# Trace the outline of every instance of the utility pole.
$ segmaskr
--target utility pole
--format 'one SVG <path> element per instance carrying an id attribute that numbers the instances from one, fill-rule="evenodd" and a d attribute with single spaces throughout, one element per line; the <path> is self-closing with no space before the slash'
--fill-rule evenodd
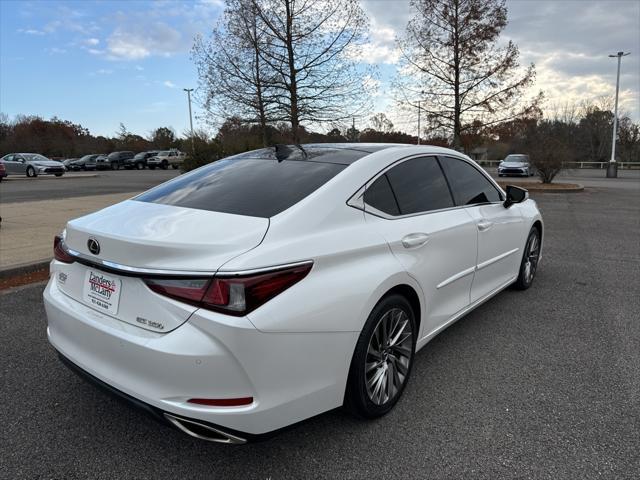
<path id="1" fill-rule="evenodd" d="M 617 178 L 617 163 L 615 157 L 617 134 L 618 112 L 618 108 L 619 86 L 620 78 L 621 58 L 630 54 L 630 52 L 624 53 L 622 50 L 614 54 L 608 56 L 612 58 L 617 57 L 618 61 L 617 68 L 617 75 L 616 88 L 615 103 L 613 127 L 613 132 L 611 158 L 607 167 L 606 178 Z"/>
<path id="2" fill-rule="evenodd" d="M 418 118 L 417 127 L 418 131 L 417 140 L 417 145 L 420 145 L 420 140 L 421 120 L 421 102 L 419 99 L 417 103 L 418 105 Z"/>
<path id="3" fill-rule="evenodd" d="M 189 89 L 185 88 L 183 89 L 186 93 L 187 91 L 188 99 L 189 116 L 190 120 L 190 132 L 192 148 L 192 157 L 195 153 L 194 140 L 193 124 L 192 117 L 191 96 L 191 92 L 193 91 L 193 87 Z"/>

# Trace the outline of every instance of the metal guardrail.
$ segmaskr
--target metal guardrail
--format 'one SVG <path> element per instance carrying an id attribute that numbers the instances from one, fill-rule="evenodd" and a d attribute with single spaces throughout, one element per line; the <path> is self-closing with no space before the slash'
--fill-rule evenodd
<path id="1" fill-rule="evenodd" d="M 563 168 L 568 169 L 606 169 L 609 162 L 595 162 L 585 161 L 583 162 L 567 162 L 563 164 Z M 618 162 L 618 169 L 640 169 L 640 162 Z M 476 160 L 477 163 L 482 166 L 493 167 L 498 165 L 502 160 Z"/>

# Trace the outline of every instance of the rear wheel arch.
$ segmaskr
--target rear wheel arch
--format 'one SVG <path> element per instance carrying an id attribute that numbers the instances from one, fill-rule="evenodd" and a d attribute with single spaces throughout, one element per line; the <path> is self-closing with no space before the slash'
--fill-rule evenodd
<path id="1" fill-rule="evenodd" d="M 402 296 L 407 299 L 412 308 L 414 313 L 417 331 L 418 332 L 420 331 L 421 317 L 422 310 L 419 295 L 413 287 L 407 284 L 399 284 L 390 289 L 382 295 L 379 301 L 390 295 L 397 294 Z"/>

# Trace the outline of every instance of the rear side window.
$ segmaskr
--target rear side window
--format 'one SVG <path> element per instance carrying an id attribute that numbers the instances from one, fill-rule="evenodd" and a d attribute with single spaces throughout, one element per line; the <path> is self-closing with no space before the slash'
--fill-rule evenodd
<path id="1" fill-rule="evenodd" d="M 464 161 L 451 157 L 445 157 L 442 161 L 442 165 L 454 195 L 457 206 L 496 202 L 501 200 L 500 193 L 492 183 L 471 165 Z"/>
<path id="2" fill-rule="evenodd" d="M 138 196 L 135 200 L 234 214 L 267 218 L 278 214 L 301 200 L 313 192 L 345 168 L 345 165 L 304 161 L 279 161 L 262 159 L 227 159 L 217 161 L 209 165 L 175 179 Z"/>
<path id="3" fill-rule="evenodd" d="M 401 216 L 411 214 L 452 207 L 454 204 L 444 176 L 435 157 L 422 157 L 405 161 L 390 169 L 386 174 L 397 200 Z"/>
<path id="4" fill-rule="evenodd" d="M 364 196 L 364 202 L 368 205 L 382 212 L 395 216 L 400 215 L 400 211 L 398 205 L 386 174 L 384 174 L 378 178 L 366 189 Z"/>

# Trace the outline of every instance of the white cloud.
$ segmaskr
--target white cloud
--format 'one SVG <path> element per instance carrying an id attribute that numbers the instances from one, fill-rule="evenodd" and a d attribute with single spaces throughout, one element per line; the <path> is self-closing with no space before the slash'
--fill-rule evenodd
<path id="1" fill-rule="evenodd" d="M 172 82 L 168 80 L 167 80 L 163 82 L 163 85 L 169 88 L 177 88 L 177 86 Z"/>
<path id="2" fill-rule="evenodd" d="M 49 47 L 51 48 L 46 48 L 45 51 L 50 54 L 63 54 L 67 53 L 67 50 L 65 49 L 60 48 L 56 47 Z"/>
<path id="3" fill-rule="evenodd" d="M 400 58 L 400 51 L 396 46 L 397 26 L 393 26 L 386 23 L 381 18 L 370 17 L 369 42 L 350 49 L 348 53 L 349 57 L 363 63 L 372 64 L 397 64 Z"/>
<path id="4" fill-rule="evenodd" d="M 106 69 L 102 68 L 88 74 L 91 76 L 96 76 L 101 75 L 99 76 L 106 75 L 110 75 L 114 73 L 115 72 L 111 69 Z"/>
<path id="5" fill-rule="evenodd" d="M 100 40 L 96 38 L 89 38 L 84 41 L 85 45 L 92 46 L 97 46 L 100 42 Z"/>
<path id="6" fill-rule="evenodd" d="M 45 35 L 46 33 L 45 31 L 29 28 L 27 29 L 17 29 L 18 33 L 21 33 L 29 35 L 36 35 L 40 36 L 41 35 Z"/>
<path id="7" fill-rule="evenodd" d="M 107 54 L 109 59 L 116 60 L 138 60 L 153 56 L 163 56 L 168 57 L 184 49 L 181 33 L 163 22 L 156 22 L 141 27 L 141 25 L 135 25 L 130 28 L 126 26 L 121 26 L 117 27 L 107 40 Z"/>

